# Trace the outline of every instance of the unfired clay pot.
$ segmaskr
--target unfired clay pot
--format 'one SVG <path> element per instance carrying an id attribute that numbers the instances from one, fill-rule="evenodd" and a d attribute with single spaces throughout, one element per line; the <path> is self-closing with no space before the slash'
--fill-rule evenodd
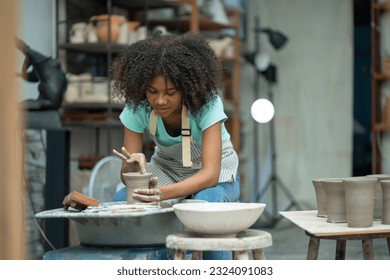
<path id="1" fill-rule="evenodd" d="M 321 179 L 312 179 L 312 181 L 315 191 L 317 206 L 317 216 L 320 217 L 327 217 L 326 210 L 326 202 L 327 200 L 326 193 L 322 185 Z"/>
<path id="2" fill-rule="evenodd" d="M 381 180 L 380 183 L 382 188 L 383 200 L 383 209 L 382 224 L 390 224 L 390 180 Z"/>
<path id="3" fill-rule="evenodd" d="M 152 177 L 152 174 L 150 173 L 141 174 L 140 172 L 126 172 L 128 173 L 123 173 L 123 176 L 125 180 L 125 184 L 127 188 L 127 203 L 129 204 L 133 204 L 137 201 L 132 196 L 134 189 L 148 189 L 149 187 L 149 183 Z"/>
<path id="4" fill-rule="evenodd" d="M 342 179 L 332 178 L 327 179 L 321 179 L 321 183 L 325 191 L 327 198 L 326 208 L 327 218 L 327 222 L 332 223 L 345 223 L 346 221 L 345 193 Z"/>
<path id="5" fill-rule="evenodd" d="M 375 191 L 377 180 L 376 178 L 371 178 L 362 176 L 360 177 L 355 177 L 347 178 L 343 179 L 344 188 L 345 192 L 345 201 L 347 221 L 348 227 L 370 227 L 373 225 L 374 213 L 374 203 Z"/>
<path id="6" fill-rule="evenodd" d="M 367 177 L 372 177 L 377 179 L 378 181 L 376 185 L 375 196 L 375 201 L 374 216 L 374 220 L 380 220 L 382 219 L 383 207 L 382 189 L 381 186 L 380 181 L 385 180 L 389 180 L 390 178 L 390 174 L 370 174 L 372 175 L 367 175 Z"/>

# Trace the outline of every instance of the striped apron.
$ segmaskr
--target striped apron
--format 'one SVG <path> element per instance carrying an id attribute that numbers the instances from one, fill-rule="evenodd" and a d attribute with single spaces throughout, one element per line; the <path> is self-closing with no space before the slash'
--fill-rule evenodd
<path id="1" fill-rule="evenodd" d="M 149 133 L 151 138 L 156 145 L 154 153 L 147 167 L 148 171 L 158 178 L 158 186 L 162 186 L 179 182 L 184 180 L 198 172 L 202 166 L 201 159 L 201 148 L 192 139 L 189 124 L 189 116 L 185 107 L 183 105 L 182 114 L 182 142 L 166 147 L 159 144 L 155 136 L 157 127 L 157 122 L 158 116 L 152 111 L 150 115 L 149 126 Z M 234 181 L 238 167 L 238 157 L 233 148 L 231 141 L 229 140 L 222 143 L 222 156 L 221 169 L 219 177 L 219 182 L 230 182 Z"/>

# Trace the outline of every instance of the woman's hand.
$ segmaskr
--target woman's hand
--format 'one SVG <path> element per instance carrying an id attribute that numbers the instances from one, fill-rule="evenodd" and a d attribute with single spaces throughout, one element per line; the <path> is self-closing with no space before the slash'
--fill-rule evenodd
<path id="1" fill-rule="evenodd" d="M 119 157 L 129 166 L 128 171 L 133 171 L 137 172 L 138 171 L 142 174 L 146 174 L 146 163 L 147 163 L 145 155 L 142 153 L 134 153 L 130 154 L 126 149 L 125 147 L 122 147 L 122 153 L 117 152 L 119 151 L 113 150 L 114 154 L 115 154 Z"/>
<path id="2" fill-rule="evenodd" d="M 157 186 L 157 182 L 158 178 L 153 176 L 149 183 L 149 188 L 147 189 L 135 189 L 133 192 L 133 198 L 134 198 L 143 202 L 160 202 L 161 200 L 161 196 L 162 192 L 161 191 Z"/>

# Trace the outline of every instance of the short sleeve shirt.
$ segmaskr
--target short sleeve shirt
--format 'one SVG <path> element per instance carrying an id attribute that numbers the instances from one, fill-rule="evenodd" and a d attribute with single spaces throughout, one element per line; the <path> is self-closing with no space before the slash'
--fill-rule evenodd
<path id="1" fill-rule="evenodd" d="M 203 131 L 218 122 L 221 122 L 221 131 L 222 141 L 230 140 L 230 136 L 224 124 L 227 119 L 227 115 L 225 114 L 223 104 L 221 98 L 218 96 L 217 98 L 205 106 L 200 113 L 195 117 L 190 114 L 190 126 L 192 138 L 198 145 L 202 146 L 202 135 Z M 130 130 L 139 133 L 143 133 L 149 129 L 149 122 L 150 112 L 148 112 L 146 105 L 141 105 L 135 110 L 126 105 L 120 116 L 120 119 L 123 125 Z M 159 144 L 167 147 L 182 142 L 182 136 L 173 137 L 169 135 L 165 129 L 162 119 L 158 116 L 156 138 Z"/>

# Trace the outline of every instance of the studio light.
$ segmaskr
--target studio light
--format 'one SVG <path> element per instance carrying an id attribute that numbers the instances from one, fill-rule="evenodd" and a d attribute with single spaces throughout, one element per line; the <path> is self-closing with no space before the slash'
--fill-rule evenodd
<path id="1" fill-rule="evenodd" d="M 260 72 L 260 73 L 268 82 L 273 84 L 277 82 L 277 69 L 276 65 L 275 65 L 271 63 L 265 70 Z"/>
<path id="2" fill-rule="evenodd" d="M 269 28 L 257 28 L 256 27 L 255 32 L 262 32 L 268 35 L 271 45 L 277 50 L 278 50 L 284 46 L 287 43 L 288 39 L 284 34 L 278 31 L 273 30 Z"/>
<path id="3" fill-rule="evenodd" d="M 244 54 L 244 58 L 251 64 L 259 71 L 261 72 L 267 70 L 271 62 L 270 63 L 270 58 L 268 54 L 264 53 L 254 52 L 250 52 L 252 53 L 248 53 Z"/>
<path id="4" fill-rule="evenodd" d="M 273 119 L 275 111 L 274 106 L 269 100 L 264 98 L 260 98 L 253 102 L 252 106 L 251 107 L 251 115 L 253 119 L 257 122 L 262 123 L 267 123 Z"/>

